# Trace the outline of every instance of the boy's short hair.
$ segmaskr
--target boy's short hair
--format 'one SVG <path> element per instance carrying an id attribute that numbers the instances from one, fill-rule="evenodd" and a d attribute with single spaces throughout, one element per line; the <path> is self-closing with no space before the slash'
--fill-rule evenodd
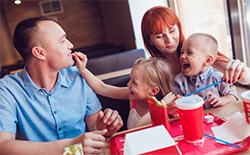
<path id="1" fill-rule="evenodd" d="M 193 33 L 195 34 L 191 34 L 188 38 L 187 40 L 192 39 L 199 39 L 197 40 L 202 41 L 203 44 L 204 42 L 204 48 L 206 48 L 206 50 L 203 50 L 207 52 L 206 54 L 213 54 L 211 55 L 215 58 L 213 59 L 216 60 L 218 51 L 218 43 L 216 39 L 211 35 L 206 33 Z"/>

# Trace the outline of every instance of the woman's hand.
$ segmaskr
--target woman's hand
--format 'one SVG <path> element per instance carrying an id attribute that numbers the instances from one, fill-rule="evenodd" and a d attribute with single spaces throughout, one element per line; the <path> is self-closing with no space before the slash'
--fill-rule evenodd
<path id="1" fill-rule="evenodd" d="M 234 83 L 238 81 L 243 84 L 249 84 L 250 82 L 250 68 L 245 65 L 244 63 L 237 59 L 235 60 L 230 60 L 227 64 L 225 69 L 223 78 L 222 79 L 223 81 L 232 84 L 230 83 Z"/>

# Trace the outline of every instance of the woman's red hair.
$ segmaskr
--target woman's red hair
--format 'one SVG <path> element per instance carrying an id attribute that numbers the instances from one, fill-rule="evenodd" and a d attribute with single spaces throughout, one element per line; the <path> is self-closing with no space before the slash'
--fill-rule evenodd
<path id="1" fill-rule="evenodd" d="M 144 43 L 145 46 L 153 58 L 154 57 L 163 57 L 160 51 L 156 48 L 150 44 L 150 35 L 154 35 L 163 33 L 166 29 L 166 27 L 171 28 L 176 24 L 178 28 L 180 33 L 179 40 L 179 44 L 177 50 L 178 54 L 180 54 L 180 50 L 184 41 L 184 36 L 182 31 L 182 27 L 180 21 L 175 12 L 171 9 L 167 7 L 161 6 L 157 6 L 150 9 L 144 14 L 141 25 L 141 29 Z"/>

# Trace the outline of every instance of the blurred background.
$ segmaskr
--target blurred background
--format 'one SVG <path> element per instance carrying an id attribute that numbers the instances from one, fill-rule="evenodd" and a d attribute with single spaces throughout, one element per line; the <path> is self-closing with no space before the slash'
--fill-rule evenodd
<path id="1" fill-rule="evenodd" d="M 244 62 L 250 67 L 250 0 L 162 0 L 0 0 L 1 19 L 0 24 L 0 65 L 1 69 L 21 63 L 23 63 L 21 57 L 15 50 L 12 44 L 12 37 L 16 24 L 25 18 L 34 17 L 45 15 L 55 18 L 67 33 L 67 37 L 74 45 L 74 49 L 82 49 L 94 53 L 101 53 L 100 49 L 114 50 L 114 52 L 118 52 L 138 48 L 144 48 L 140 27 L 143 14 L 150 8 L 157 5 L 161 5 L 171 7 L 177 14 L 181 20 L 185 36 L 186 37 L 195 32 L 205 32 L 214 36 L 219 41 L 219 50 L 231 58 L 237 58 Z"/>

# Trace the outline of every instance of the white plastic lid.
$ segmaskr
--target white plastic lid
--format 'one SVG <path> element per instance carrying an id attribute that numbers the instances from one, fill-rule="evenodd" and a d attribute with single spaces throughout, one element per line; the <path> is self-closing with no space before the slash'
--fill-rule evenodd
<path id="1" fill-rule="evenodd" d="M 204 99 L 197 95 L 193 95 L 191 96 L 183 97 L 178 99 L 175 101 L 176 103 L 177 108 L 181 109 L 186 110 L 196 109 L 202 106 L 204 102 L 203 100 Z"/>
<path id="2" fill-rule="evenodd" d="M 250 90 L 249 90 L 247 91 L 246 91 L 242 93 L 241 94 L 242 101 L 243 99 L 245 102 L 249 102 L 250 104 Z"/>

